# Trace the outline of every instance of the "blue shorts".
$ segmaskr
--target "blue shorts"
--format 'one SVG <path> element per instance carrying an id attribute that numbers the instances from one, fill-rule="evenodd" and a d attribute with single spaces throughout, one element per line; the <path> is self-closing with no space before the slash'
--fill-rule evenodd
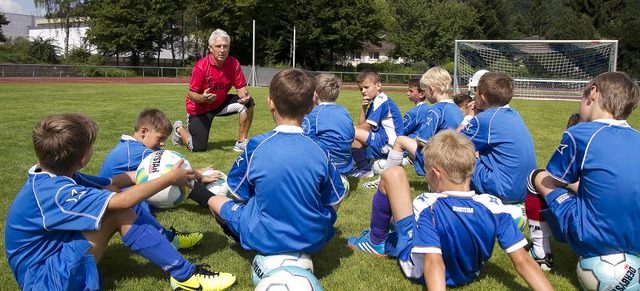
<path id="1" fill-rule="evenodd" d="M 101 290 L 101 278 L 93 255 L 86 254 L 91 247 L 90 244 L 79 231 L 59 252 L 39 263 L 31 266 L 27 269 L 21 289 L 26 290 Z"/>
<path id="2" fill-rule="evenodd" d="M 424 147 L 418 146 L 415 153 L 414 154 L 414 167 L 417 174 L 417 175 L 421 176 L 425 176 L 424 167 L 424 157 L 421 153 L 421 152 L 423 148 Z"/>
<path id="3" fill-rule="evenodd" d="M 569 243 L 570 246 L 574 247 L 572 241 L 576 239 L 577 229 L 581 227 L 581 222 L 579 214 L 577 212 L 577 201 L 574 193 L 564 188 L 558 188 L 549 193 L 545 198 L 549 207 L 549 209 L 542 210 L 541 212 L 549 224 L 555 239 L 561 242 Z M 561 203 L 558 202 L 560 199 Z"/>
<path id="4" fill-rule="evenodd" d="M 245 209 L 246 204 L 237 201 L 231 200 L 223 204 L 220 211 L 220 217 L 224 220 L 227 227 L 235 234 L 237 238 L 241 238 L 240 234 L 245 226 L 245 223 L 242 223 L 242 215 Z"/>
<path id="5" fill-rule="evenodd" d="M 389 140 L 385 134 L 376 133 L 372 131 L 369 131 L 369 135 L 366 142 L 368 146 L 366 149 L 368 159 L 379 159 L 386 158 L 389 152 L 392 148 L 392 146 L 388 144 Z"/>

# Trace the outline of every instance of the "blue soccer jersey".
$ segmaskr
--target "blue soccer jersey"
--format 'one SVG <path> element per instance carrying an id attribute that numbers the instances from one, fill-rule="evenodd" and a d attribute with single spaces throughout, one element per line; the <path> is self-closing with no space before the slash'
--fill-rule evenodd
<path id="1" fill-rule="evenodd" d="M 333 206 L 339 203 L 345 195 L 345 190 L 338 172 L 330 161 L 328 151 L 315 138 L 304 135 L 301 127 L 280 125 L 272 131 L 251 138 L 245 151 L 236 160 L 228 176 L 227 183 L 233 195 L 244 201 L 244 205 L 234 205 L 231 210 L 243 209 L 236 221 L 230 221 L 221 214 L 222 218 L 226 220 L 228 226 L 237 233 L 243 248 L 255 250 L 263 254 L 273 254 L 290 251 L 316 252 L 336 233 L 333 225 L 337 217 Z"/>
<path id="2" fill-rule="evenodd" d="M 370 137 L 367 142 L 368 146 L 373 147 L 373 157 L 378 158 L 384 158 L 389 149 L 383 150 L 383 147 L 391 148 L 397 137 L 403 135 L 404 126 L 401 113 L 394 101 L 384 93 L 381 93 L 375 97 L 369 106 L 366 113 L 366 122 L 372 126 Z M 368 154 L 371 159 L 371 153 Z"/>
<path id="3" fill-rule="evenodd" d="M 550 195 L 546 198 L 554 212 L 564 209 L 565 213 L 559 219 L 568 243 L 576 253 L 582 256 L 597 256 L 623 252 L 635 254 L 640 254 L 640 228 L 637 223 L 640 219 L 640 156 L 636 153 L 640 146 L 640 132 L 630 127 L 625 120 L 595 120 L 597 121 L 579 123 L 565 131 L 559 146 L 551 157 L 546 169 L 555 179 L 568 184 L 579 182 L 577 195 Z"/>
<path id="4" fill-rule="evenodd" d="M 468 137 L 474 144 L 479 155 L 471 182 L 471 188 L 479 193 L 488 193 L 499 197 L 503 202 L 508 204 L 524 202 L 526 195 L 526 179 L 530 172 L 537 168 L 534 146 L 532 138 L 518 111 L 507 106 L 491 108 L 476 115 L 470 121 L 460 132 Z"/>
<path id="5" fill-rule="evenodd" d="M 445 273 L 447 286 L 456 286 L 470 282 L 478 276 L 483 264 L 490 259 L 496 239 L 503 250 L 509 254 L 527 245 L 526 239 L 520 231 L 511 216 L 497 197 L 488 194 L 476 195 L 473 191 L 467 192 L 448 191 L 443 193 L 425 193 L 417 197 L 413 202 L 413 206 L 415 222 L 411 242 L 400 254 L 398 259 L 403 272 L 407 278 L 424 283 L 424 254 L 441 254 L 446 268 Z"/>
<path id="6" fill-rule="evenodd" d="M 109 201 L 115 193 L 98 189 L 111 184 L 111 179 L 89 176 L 77 173 L 72 177 L 60 176 L 41 171 L 37 165 L 31 168 L 26 182 L 15 198 L 7 214 L 5 233 L 5 249 L 9 264 L 18 283 L 22 289 L 42 288 L 48 284 L 47 289 L 62 289 L 65 279 L 60 276 L 73 276 L 69 272 L 74 262 L 79 263 L 90 246 L 88 242 L 84 244 L 85 250 L 69 250 L 81 240 L 84 242 L 81 231 L 99 230 L 101 221 Z M 62 252 L 70 257 L 60 256 Z"/>
<path id="7" fill-rule="evenodd" d="M 429 105 L 423 101 L 417 104 L 406 113 L 403 119 L 404 127 L 404 135 L 413 138 L 418 135 L 419 131 L 425 123 L 426 119 L 426 113 L 429 109 Z"/>
<path id="8" fill-rule="evenodd" d="M 320 143 L 328 149 L 331 156 L 331 160 L 338 171 L 343 174 L 348 172 L 354 167 L 354 161 L 351 152 L 351 145 L 353 142 L 355 134 L 355 129 L 353 125 L 353 120 L 348 111 L 342 106 L 332 102 L 324 102 L 314 107 L 311 113 L 305 116 L 302 126 L 305 134 L 316 137 Z"/>
<path id="9" fill-rule="evenodd" d="M 122 173 L 136 170 L 145 157 L 154 152 L 154 150 L 146 147 L 143 143 L 128 135 L 122 135 L 120 141 L 108 154 L 105 158 L 98 174 L 101 177 L 112 177 Z"/>

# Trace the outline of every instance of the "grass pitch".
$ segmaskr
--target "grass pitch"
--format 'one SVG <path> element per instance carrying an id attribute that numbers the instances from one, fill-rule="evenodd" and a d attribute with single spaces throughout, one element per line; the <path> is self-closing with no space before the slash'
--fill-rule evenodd
<path id="1" fill-rule="evenodd" d="M 187 85 L 72 84 L 38 83 L 34 84 L 0 84 L 0 117 L 3 127 L 0 136 L 1 153 L 0 158 L 0 191 L 2 198 L 0 205 L 0 217 L 3 226 L 10 203 L 25 181 L 29 167 L 37 162 L 32 146 L 31 131 L 34 125 L 46 115 L 67 112 L 83 112 L 91 116 L 99 125 L 98 139 L 94 147 L 93 160 L 82 172 L 96 175 L 105 156 L 118 142 L 121 134 L 133 134 L 136 116 L 143 108 L 157 108 L 162 110 L 173 120 L 185 118 L 184 101 Z M 394 259 L 382 259 L 360 252 L 355 252 L 346 246 L 346 239 L 368 227 L 371 201 L 374 190 L 362 188 L 362 183 L 373 179 L 352 179 L 350 195 L 342 203 L 336 225 L 338 233 L 320 252 L 312 254 L 316 275 L 326 290 L 421 290 L 424 288 L 405 280 Z M 182 254 L 196 264 L 208 263 L 212 269 L 236 274 L 238 281 L 233 290 L 253 290 L 250 266 L 255 252 L 243 250 L 225 237 L 207 210 L 188 201 L 173 209 L 158 211 L 157 218 L 166 227 L 172 226 L 181 231 L 203 231 L 204 238 L 200 245 Z M 99 266 L 106 290 L 169 290 L 169 275 L 122 245 L 118 234 L 111 241 Z M 559 141 L 569 115 L 577 110 L 578 102 L 514 100 L 511 105 L 521 113 L 534 139 L 539 167 L 544 167 Z M 183 147 L 175 147 L 169 143 L 165 148 L 182 152 L 195 167 L 212 166 L 227 173 L 238 154 L 232 151 L 237 134 L 237 116 L 219 117 L 214 120 L 209 145 L 210 150 L 204 153 L 191 153 Z M 528 289 L 526 283 L 518 276 L 506 254 L 496 245 L 492 259 L 486 263 L 478 280 L 457 289 L 465 290 L 501 290 Z M 567 246 L 552 241 L 556 267 L 547 276 L 555 288 L 561 290 L 575 289 L 579 287 L 575 274 L 577 258 Z M 255 115 L 250 136 L 274 129 L 274 124 L 266 105 L 267 88 L 249 88 L 256 102 Z M 361 98 L 357 91 L 344 89 L 337 102 L 346 107 L 357 121 Z M 13 290 L 18 289 L 3 252 L 0 265 L 0 289 Z M 426 189 L 426 182 L 411 169 L 407 168 L 415 196 Z M 403 93 L 388 92 L 404 113 L 413 106 Z M 631 125 L 637 127 L 640 123 L 636 113 L 630 119 Z M 4 238 L 4 226 L 0 228 L 0 233 Z M 4 247 L 4 239 L 0 243 Z"/>

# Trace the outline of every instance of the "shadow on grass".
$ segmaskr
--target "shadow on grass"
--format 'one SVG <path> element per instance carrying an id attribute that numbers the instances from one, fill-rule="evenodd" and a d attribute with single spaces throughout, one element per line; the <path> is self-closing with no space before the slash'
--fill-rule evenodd
<path id="1" fill-rule="evenodd" d="M 332 274 L 340 265 L 341 259 L 351 255 L 355 252 L 347 246 L 346 238 L 342 238 L 341 230 L 337 229 L 336 233 L 332 239 L 328 241 L 322 249 L 316 253 L 310 255 L 314 263 L 314 275 L 319 279 Z"/>

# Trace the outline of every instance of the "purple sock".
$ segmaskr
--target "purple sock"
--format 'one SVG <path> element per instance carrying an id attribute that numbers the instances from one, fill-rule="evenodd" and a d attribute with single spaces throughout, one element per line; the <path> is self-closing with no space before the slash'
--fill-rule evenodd
<path id="1" fill-rule="evenodd" d="M 375 244 L 379 244 L 383 242 L 387 238 L 390 221 L 392 213 L 388 197 L 378 190 L 377 190 L 373 197 L 372 202 L 372 211 L 370 225 L 371 230 L 370 234 L 370 238 L 371 242 Z"/>
<path id="2" fill-rule="evenodd" d="M 372 169 L 370 164 L 369 163 L 369 159 L 367 158 L 366 149 L 365 147 L 359 147 L 361 148 L 351 149 L 351 151 L 352 155 L 356 164 L 357 168 L 364 171 L 371 171 Z"/>

